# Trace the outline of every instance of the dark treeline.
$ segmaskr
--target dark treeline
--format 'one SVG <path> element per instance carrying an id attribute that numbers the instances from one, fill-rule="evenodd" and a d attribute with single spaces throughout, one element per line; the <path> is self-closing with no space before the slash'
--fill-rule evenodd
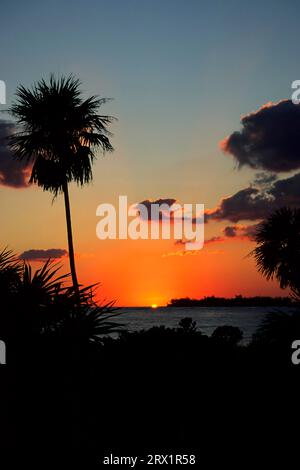
<path id="1" fill-rule="evenodd" d="M 244 297 L 241 295 L 236 295 L 234 298 L 230 298 L 211 296 L 204 297 L 200 299 L 195 299 L 187 297 L 183 298 L 179 298 L 171 299 L 167 306 L 170 307 L 241 307 L 245 306 L 262 307 L 291 306 L 296 304 L 296 301 L 289 297 L 272 297 L 264 296 Z"/>
<path id="2" fill-rule="evenodd" d="M 11 461 L 19 457 L 23 463 L 41 462 L 41 458 L 70 465 L 81 462 L 84 468 L 96 468 L 89 463 L 100 465 L 102 457 L 111 453 L 119 455 L 144 455 L 150 453 L 180 453 L 195 452 L 201 460 L 208 456 L 212 465 L 219 456 L 232 462 L 238 458 L 231 446 L 238 448 L 250 456 L 263 446 L 267 453 L 280 446 L 285 437 L 291 414 L 297 422 L 297 407 L 300 385 L 300 368 L 291 361 L 293 340 L 300 338 L 300 318 L 297 308 L 291 308 L 289 313 L 277 311 L 269 314 L 248 346 L 242 343 L 243 333 L 239 328 L 226 325 L 218 327 L 210 337 L 201 332 L 201 327 L 189 318 L 182 319 L 176 328 L 157 327 L 137 332 L 127 332 L 122 326 L 122 315 L 111 321 L 117 313 L 111 304 L 95 305 L 92 287 L 80 288 L 79 297 L 74 287 L 64 287 L 65 276 L 59 276 L 56 266 L 48 262 L 33 274 L 29 265 L 21 263 L 13 254 L 4 250 L 0 255 L 0 297 L 2 301 L 0 316 L 0 337 L 7 344 L 7 365 L 0 366 L 0 400 L 4 405 L 1 409 L 0 445 L 2 457 L 7 450 Z M 266 434 L 272 447 L 268 448 L 265 439 Z M 296 435 L 289 435 L 291 446 Z"/>
<path id="3" fill-rule="evenodd" d="M 237 447 L 250 456 L 262 446 L 266 452 L 273 452 L 265 444 L 266 434 L 276 448 L 282 444 L 291 415 L 296 419 L 296 405 L 299 395 L 299 370 L 291 361 L 291 341 L 300 336 L 300 318 L 283 314 L 269 320 L 269 326 L 259 331 L 249 346 L 241 346 L 242 333 L 239 328 L 228 326 L 218 327 L 210 337 L 201 333 L 190 319 L 183 319 L 177 328 L 155 327 L 148 330 L 133 333 L 123 332 L 115 339 L 106 336 L 98 341 L 88 341 L 84 334 L 71 328 L 61 338 L 58 333 L 38 336 L 34 332 L 29 343 L 11 344 L 7 358 L 11 361 L 6 371 L 6 386 L 0 391 L 8 406 L 2 409 L 2 443 L 9 438 L 15 439 L 16 448 L 20 450 L 23 460 L 30 455 L 30 463 L 40 451 L 50 459 L 65 454 L 68 463 L 81 461 L 89 468 L 88 462 L 98 463 L 103 456 L 111 452 L 120 455 L 140 455 L 149 453 L 196 452 L 202 461 L 207 455 L 212 463 L 220 456 L 233 462 L 237 456 L 230 446 Z"/>

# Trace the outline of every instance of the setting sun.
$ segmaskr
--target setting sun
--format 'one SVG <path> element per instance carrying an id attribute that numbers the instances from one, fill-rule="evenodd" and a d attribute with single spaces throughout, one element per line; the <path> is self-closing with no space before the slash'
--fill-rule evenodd
<path id="1" fill-rule="evenodd" d="M 151 307 L 152 309 L 156 309 L 158 307 L 157 304 L 152 304 Z"/>

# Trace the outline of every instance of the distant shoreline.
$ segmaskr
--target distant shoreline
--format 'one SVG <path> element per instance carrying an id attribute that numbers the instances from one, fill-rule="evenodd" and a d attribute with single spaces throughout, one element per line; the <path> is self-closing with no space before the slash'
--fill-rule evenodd
<path id="1" fill-rule="evenodd" d="M 245 297 L 238 295 L 232 298 L 214 297 L 216 296 L 205 297 L 201 299 L 192 299 L 188 297 L 184 298 L 172 299 L 167 305 L 167 307 L 175 308 L 178 307 L 284 307 L 295 307 L 299 305 L 289 297 L 273 297 L 263 296 Z"/>

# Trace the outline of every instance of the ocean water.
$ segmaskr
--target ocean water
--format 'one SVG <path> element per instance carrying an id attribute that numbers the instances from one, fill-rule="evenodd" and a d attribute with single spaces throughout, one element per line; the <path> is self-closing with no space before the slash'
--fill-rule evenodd
<path id="1" fill-rule="evenodd" d="M 197 329 L 202 331 L 202 333 L 210 336 L 215 329 L 219 326 L 228 325 L 239 327 L 243 332 L 243 342 L 248 344 L 253 334 L 267 313 L 278 310 L 283 311 L 289 311 L 288 307 L 193 307 L 187 308 L 183 307 L 173 308 L 164 307 L 155 309 L 147 308 L 126 307 L 120 309 L 121 315 L 116 319 L 129 331 L 137 331 L 163 325 L 167 327 L 176 328 L 180 320 L 185 317 L 189 317 L 196 321 Z"/>

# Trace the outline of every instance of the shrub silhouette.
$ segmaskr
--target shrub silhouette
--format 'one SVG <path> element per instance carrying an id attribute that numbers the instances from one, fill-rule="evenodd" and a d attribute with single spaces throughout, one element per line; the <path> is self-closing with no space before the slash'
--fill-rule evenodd
<path id="1" fill-rule="evenodd" d="M 225 326 L 220 326 L 216 328 L 212 334 L 212 338 L 220 342 L 233 346 L 237 345 L 243 338 L 243 333 L 240 329 L 240 328 L 228 325 L 223 325 Z"/>
<path id="2" fill-rule="evenodd" d="M 186 333 L 192 333 L 196 332 L 196 321 L 193 321 L 192 318 L 188 317 L 184 317 L 186 318 L 181 319 L 179 323 L 179 328 L 180 328 Z"/>
<path id="3" fill-rule="evenodd" d="M 70 275 L 59 275 L 60 265 L 49 260 L 40 268 L 33 273 L 31 267 L 28 263 L 19 261 L 9 250 L 3 250 L 0 254 L 0 283 L 2 307 L 0 317 L 0 338 L 5 340 L 15 348 L 21 350 L 24 345 L 34 345 L 38 342 L 44 341 L 48 345 L 60 345 L 65 351 L 72 346 L 74 350 L 84 345 L 93 343 L 102 344 L 103 336 L 120 331 L 121 325 L 111 319 L 119 314 L 111 301 L 100 305 L 95 302 L 95 286 L 80 287 L 79 292 L 79 297 L 73 286 L 69 287 L 64 284 Z"/>

